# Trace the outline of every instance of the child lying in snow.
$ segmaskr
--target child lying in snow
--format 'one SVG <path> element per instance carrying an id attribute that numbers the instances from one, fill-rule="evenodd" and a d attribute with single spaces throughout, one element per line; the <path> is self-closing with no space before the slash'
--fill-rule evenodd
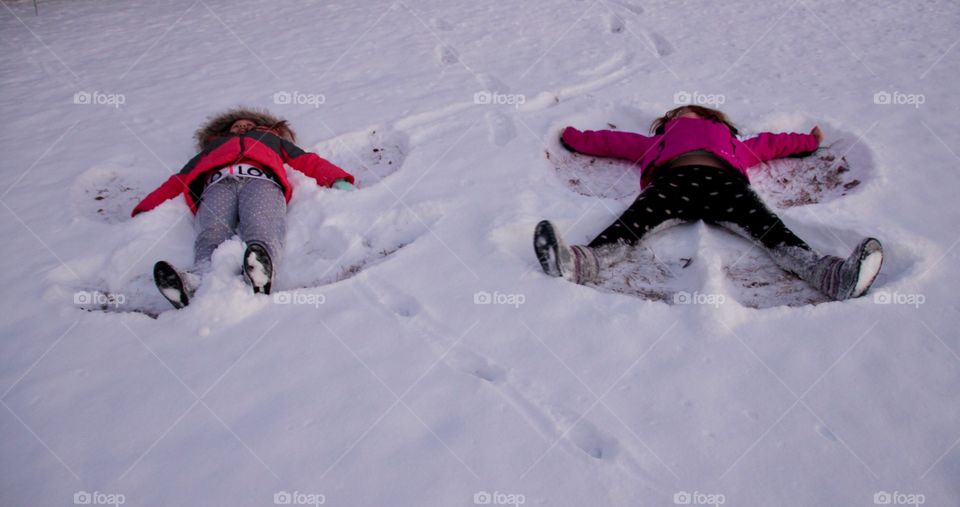
<path id="1" fill-rule="evenodd" d="M 701 106 L 682 106 L 668 112 L 652 123 L 653 136 L 614 131 L 582 131 L 568 126 L 562 133 L 561 142 L 568 150 L 583 154 L 629 160 L 641 168 L 641 193 L 626 211 L 587 245 L 566 246 L 551 223 L 545 220 L 537 225 L 534 235 L 535 252 L 545 273 L 581 284 L 598 279 L 600 270 L 624 259 L 627 248 L 637 244 L 647 234 L 681 223 L 699 220 L 722 226 L 749 239 L 767 251 L 776 263 L 835 300 L 857 297 L 866 292 L 879 272 L 882 261 L 881 243 L 873 238 L 864 238 L 847 259 L 831 256 L 821 256 L 786 227 L 751 188 L 747 176 L 747 169 L 761 162 L 786 156 L 808 154 L 816 150 L 823 137 L 818 126 L 808 134 L 784 133 L 780 134 L 764 133 L 744 141 L 736 139 L 737 130 L 722 112 Z"/>
<path id="2" fill-rule="evenodd" d="M 274 117 L 265 111 L 236 108 L 213 117 L 195 133 L 200 152 L 177 173 L 144 198 L 133 210 L 132 215 L 151 210 L 163 202 L 182 194 L 195 215 L 199 231 L 194 245 L 195 257 L 194 266 L 183 274 L 164 261 L 157 262 L 154 268 L 155 281 L 162 294 L 178 309 L 187 305 L 199 282 L 199 277 L 209 267 L 211 255 L 217 246 L 237 232 L 242 240 L 248 245 L 243 258 L 243 272 L 255 292 L 269 294 L 276 264 L 282 250 L 286 228 L 286 206 L 292 195 L 292 186 L 286 175 L 285 163 L 315 179 L 319 185 L 352 190 L 354 177 L 335 165 L 312 153 L 305 152 L 295 144 L 295 134 L 285 120 Z"/>

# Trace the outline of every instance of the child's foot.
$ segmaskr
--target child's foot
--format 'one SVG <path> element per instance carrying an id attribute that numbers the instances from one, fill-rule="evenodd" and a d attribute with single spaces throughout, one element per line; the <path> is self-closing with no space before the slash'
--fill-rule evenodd
<path id="1" fill-rule="evenodd" d="M 849 297 L 854 298 L 859 297 L 867 291 L 875 280 L 881 268 L 883 255 L 881 243 L 877 239 L 871 238 L 865 238 L 857 247 L 851 255 L 844 263 L 845 267 L 848 271 L 857 273 L 854 278 L 855 282 L 851 284 L 853 287 Z"/>
<path id="2" fill-rule="evenodd" d="M 534 236 L 534 247 L 536 255 L 544 272 L 551 276 L 564 278 L 575 283 L 582 284 L 596 279 L 599 272 L 599 263 L 597 258 L 589 247 L 576 245 L 572 247 L 568 247 L 557 234 L 551 222 L 544 220 L 536 226 Z"/>
<path id="3" fill-rule="evenodd" d="M 184 282 L 183 276 L 170 264 L 164 261 L 160 261 L 155 264 L 153 272 L 156 286 L 164 297 L 177 309 L 181 309 L 189 304 L 190 295 L 187 286 Z"/>
<path id="4" fill-rule="evenodd" d="M 258 244 L 250 244 L 244 253 L 243 268 L 244 275 L 251 284 L 253 288 L 254 293 L 259 293 L 270 294 L 273 272 L 272 262 L 269 254 L 263 246 Z"/>
<path id="5" fill-rule="evenodd" d="M 835 300 L 842 300 L 859 297 L 867 291 L 877 276 L 882 264 L 882 247 L 879 241 L 873 238 L 866 238 L 857 246 L 848 258 L 844 259 L 837 257 L 825 257 L 817 261 L 813 269 L 814 278 L 820 290 Z"/>

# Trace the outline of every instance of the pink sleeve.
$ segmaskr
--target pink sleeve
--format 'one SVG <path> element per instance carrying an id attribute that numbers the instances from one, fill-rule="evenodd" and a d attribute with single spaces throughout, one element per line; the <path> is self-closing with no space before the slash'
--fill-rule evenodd
<path id="1" fill-rule="evenodd" d="M 572 127 L 567 127 L 563 132 L 561 137 L 563 142 L 576 152 L 588 155 L 617 158 L 633 161 L 639 161 L 653 144 L 653 138 L 634 133 L 608 130 L 596 131 L 580 131 Z"/>
<path id="2" fill-rule="evenodd" d="M 742 141 L 748 150 L 747 157 L 750 166 L 766 161 L 787 156 L 815 151 L 819 147 L 816 137 L 811 134 L 789 133 L 761 133 L 755 137 Z"/>

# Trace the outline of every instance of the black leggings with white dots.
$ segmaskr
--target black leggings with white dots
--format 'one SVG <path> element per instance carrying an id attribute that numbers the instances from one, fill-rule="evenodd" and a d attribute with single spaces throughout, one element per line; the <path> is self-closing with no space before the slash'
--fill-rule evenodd
<path id="1" fill-rule="evenodd" d="M 646 187 L 628 209 L 612 224 L 591 241 L 590 248 L 621 242 L 635 246 L 647 233 L 678 224 L 700 220 L 727 228 L 736 233 L 747 237 L 769 249 L 781 246 L 792 246 L 809 249 L 808 245 L 787 228 L 776 214 L 769 209 L 751 187 L 746 177 L 737 170 L 705 166 L 683 166 L 658 170 L 652 182 Z"/>

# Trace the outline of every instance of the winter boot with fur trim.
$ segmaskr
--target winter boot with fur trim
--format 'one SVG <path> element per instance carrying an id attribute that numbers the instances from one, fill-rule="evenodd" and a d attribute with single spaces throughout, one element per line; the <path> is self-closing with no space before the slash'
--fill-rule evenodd
<path id="1" fill-rule="evenodd" d="M 625 247 L 619 244 L 596 249 L 581 245 L 567 246 L 556 232 L 551 222 L 544 220 L 537 224 L 534 235 L 534 247 L 536 255 L 544 272 L 550 276 L 561 277 L 578 284 L 596 281 L 599 277 L 600 268 L 621 259 L 625 253 Z"/>
<path id="2" fill-rule="evenodd" d="M 776 261 L 834 300 L 844 300 L 858 297 L 866 293 L 876 278 L 881 267 L 883 254 L 880 242 L 873 238 L 866 238 L 860 242 L 849 257 L 845 259 L 833 256 L 820 257 L 812 251 L 796 247 L 784 247 L 773 252 Z"/>

